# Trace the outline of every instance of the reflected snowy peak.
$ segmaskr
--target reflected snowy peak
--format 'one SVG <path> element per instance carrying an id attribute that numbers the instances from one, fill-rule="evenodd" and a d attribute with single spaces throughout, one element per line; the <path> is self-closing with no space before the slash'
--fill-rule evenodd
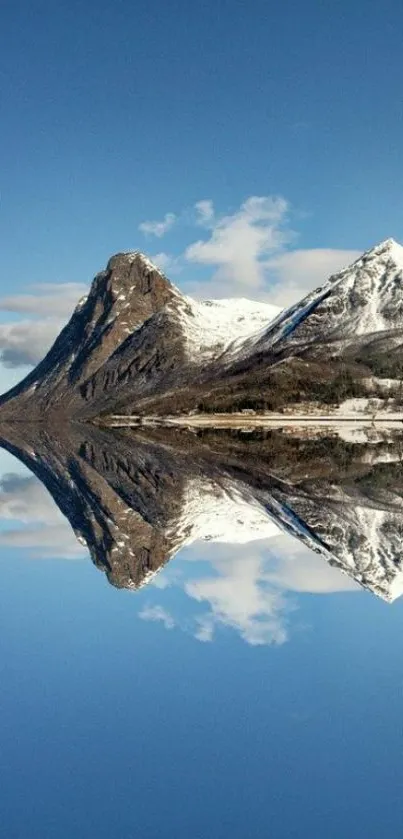
<path id="1" fill-rule="evenodd" d="M 249 433 L 211 429 L 193 431 L 162 428 L 134 429 L 104 429 L 89 425 L 69 424 L 55 429 L 45 425 L 25 426 L 21 424 L 2 429 L 2 445 L 29 468 L 48 490 L 81 543 L 88 548 L 93 561 L 116 587 L 137 589 L 150 581 L 178 551 L 196 541 L 242 545 L 259 540 L 278 539 L 284 532 L 295 538 L 299 544 L 321 556 L 325 562 L 389 602 L 403 591 L 401 539 L 403 534 L 403 435 L 396 432 L 369 432 L 344 439 L 329 429 L 318 433 L 297 428 L 256 430 Z M 16 487 L 3 481 L 0 509 L 4 518 L 10 517 Z M 33 491 L 30 478 L 20 477 L 17 492 L 29 498 Z M 54 514 L 54 534 L 59 534 L 62 519 Z M 43 494 L 36 492 L 34 506 L 43 507 Z M 76 555 L 69 546 L 67 555 Z"/>

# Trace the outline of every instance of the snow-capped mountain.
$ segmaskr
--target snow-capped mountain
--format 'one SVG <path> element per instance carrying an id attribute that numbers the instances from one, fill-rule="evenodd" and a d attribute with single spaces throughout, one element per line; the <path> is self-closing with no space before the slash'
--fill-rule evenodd
<path id="1" fill-rule="evenodd" d="M 214 413 L 254 409 L 260 412 L 292 410 L 297 403 L 333 404 L 351 397 L 385 397 L 381 382 L 386 379 L 389 397 L 402 400 L 403 356 L 403 247 L 389 239 L 368 252 L 295 305 L 279 313 L 276 307 L 243 299 L 196 301 L 184 295 L 140 252 L 117 254 L 109 260 L 106 270 L 96 276 L 87 298 L 80 301 L 70 320 L 42 362 L 23 381 L 0 399 L 0 418 L 47 419 L 56 415 L 89 421 L 114 415 L 186 414 L 192 411 Z"/>
<path id="2" fill-rule="evenodd" d="M 290 350 L 297 344 L 309 344 L 313 342 L 343 341 L 361 336 L 403 328 L 403 248 L 391 238 L 365 253 L 350 266 L 330 278 L 326 283 L 309 294 L 299 303 L 284 311 L 256 338 L 255 349 L 273 348 L 280 342 L 286 342 Z"/>
<path id="3" fill-rule="evenodd" d="M 358 583 L 383 599 L 391 602 L 403 593 L 403 557 L 401 548 L 403 531 L 403 508 L 400 497 L 390 505 L 378 499 L 374 501 L 363 496 L 351 496 L 341 486 L 330 482 L 321 482 L 320 488 L 292 488 L 288 485 L 284 490 L 276 488 L 274 495 L 276 501 L 272 509 L 284 529 L 303 542 L 307 547 L 320 554 L 334 567 L 351 577 Z M 376 481 L 376 471 L 373 476 Z"/>

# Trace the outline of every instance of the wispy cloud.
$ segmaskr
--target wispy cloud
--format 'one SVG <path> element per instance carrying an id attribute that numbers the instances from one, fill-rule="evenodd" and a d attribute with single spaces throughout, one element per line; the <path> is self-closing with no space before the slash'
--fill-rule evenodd
<path id="1" fill-rule="evenodd" d="M 198 202 L 199 211 L 202 203 L 202 216 L 209 217 L 210 226 L 208 239 L 200 239 L 188 246 L 185 252 L 185 259 L 190 262 L 214 266 L 216 269 L 212 277 L 213 283 L 231 287 L 235 296 L 239 291 L 248 288 L 252 294 L 261 291 L 265 282 L 265 268 L 263 260 L 282 249 L 286 243 L 292 241 L 293 235 L 285 224 L 289 207 L 287 202 L 283 197 L 263 196 L 250 196 L 236 212 L 230 215 L 216 216 L 211 201 Z"/>
<path id="2" fill-rule="evenodd" d="M 264 577 L 266 584 L 277 587 L 284 591 L 317 594 L 330 594 L 338 592 L 361 591 L 359 585 L 351 578 L 343 573 L 336 567 L 332 566 L 323 558 L 289 535 L 279 534 L 265 544 L 264 554 L 265 560 L 265 566 Z"/>
<path id="3" fill-rule="evenodd" d="M 158 605 L 153 606 L 145 606 L 139 613 L 139 617 L 144 620 L 149 621 L 160 622 L 164 625 L 166 629 L 171 629 L 175 627 L 176 623 L 170 613 L 165 609 Z"/>
<path id="4" fill-rule="evenodd" d="M 139 230 L 146 235 L 150 235 L 159 238 L 163 237 L 173 226 L 176 220 L 176 215 L 171 212 L 167 212 L 164 217 L 163 220 L 145 221 L 139 224 Z"/>
<path id="5" fill-rule="evenodd" d="M 36 365 L 43 357 L 61 330 L 65 322 L 56 318 L 42 321 L 26 320 L 9 324 L 0 324 L 0 354 L 1 361 L 6 368 L 19 368 L 26 365 L 31 366 Z"/>
<path id="6" fill-rule="evenodd" d="M 322 283 L 332 275 L 355 261 L 362 254 L 357 250 L 350 250 L 318 248 L 316 249 L 298 249 L 284 252 L 273 257 L 265 262 L 264 269 L 266 273 L 267 289 L 266 294 L 271 303 L 284 307 L 296 302 L 306 294 Z"/>
<path id="7" fill-rule="evenodd" d="M 155 265 L 159 268 L 165 273 L 175 274 L 179 272 L 181 268 L 180 260 L 174 256 L 165 252 L 158 252 L 160 253 L 152 254 L 150 258 Z"/>
<path id="8" fill-rule="evenodd" d="M 212 226 L 214 219 L 214 205 L 212 199 L 205 199 L 199 201 L 195 203 L 194 208 L 196 215 L 196 224 L 203 226 Z"/>
<path id="9" fill-rule="evenodd" d="M 292 605 L 284 597 L 280 589 L 265 587 L 263 576 L 264 563 L 261 556 L 252 555 L 247 557 L 243 556 L 226 563 L 215 563 L 219 574 L 190 582 L 185 585 L 185 591 L 190 597 L 199 602 L 209 603 L 209 613 L 198 620 L 195 635 L 200 641 L 212 640 L 215 628 L 220 625 L 235 629 L 246 642 L 252 645 L 273 644 L 283 644 L 287 639 L 287 613 Z"/>
<path id="10" fill-rule="evenodd" d="M 5 529 L 0 529 L 0 546 L 11 548 L 24 548 L 33 558 L 81 558 L 89 552 L 77 540 L 68 522 L 62 514 L 45 488 L 36 477 L 30 475 L 8 474 L 0 478 L 0 520 L 12 523 Z"/>
<path id="11" fill-rule="evenodd" d="M 47 316 L 65 318 L 70 315 L 79 300 L 87 291 L 87 286 L 81 283 L 44 283 L 31 286 L 31 293 L 24 293 L 0 298 L 0 310 L 38 316 L 42 318 Z"/>
<path id="12" fill-rule="evenodd" d="M 0 323 L 0 359 L 3 365 L 8 368 L 19 368 L 26 365 L 32 366 L 38 363 L 43 357 L 67 321 L 78 301 L 87 292 L 87 287 L 78 283 L 68 283 L 64 284 L 44 284 L 33 286 L 31 292 L 0 298 L 0 310 L 24 315 L 24 320 Z"/>

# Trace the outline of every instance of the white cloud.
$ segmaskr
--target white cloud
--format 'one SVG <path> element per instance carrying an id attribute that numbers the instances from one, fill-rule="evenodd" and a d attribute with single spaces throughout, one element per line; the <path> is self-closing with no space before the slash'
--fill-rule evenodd
<path id="1" fill-rule="evenodd" d="M 156 253 L 158 254 L 151 255 L 150 259 L 159 269 L 165 273 L 176 273 L 180 270 L 180 266 L 179 259 L 170 254 L 163 252 Z"/>
<path id="2" fill-rule="evenodd" d="M 89 553 L 77 540 L 68 521 L 62 514 L 46 489 L 35 476 L 11 473 L 3 476 L 0 481 L 0 545 L 12 548 L 25 548 L 33 558 L 81 558 Z M 12 522 L 11 526 L 4 527 L 4 522 Z"/>
<path id="3" fill-rule="evenodd" d="M 201 616 L 196 616 L 196 628 L 193 634 L 196 639 L 204 643 L 214 641 L 214 619 L 213 614 L 205 613 Z"/>
<path id="4" fill-rule="evenodd" d="M 279 589 L 267 587 L 264 582 L 264 559 L 258 555 L 236 557 L 227 562 L 214 562 L 218 576 L 207 577 L 185 583 L 185 591 L 192 599 L 209 603 L 209 613 L 197 622 L 196 637 L 200 640 L 212 640 L 215 626 L 222 625 L 235 629 L 245 641 L 252 645 L 273 644 L 283 644 L 287 639 L 287 612 L 291 607 Z"/>
<path id="5" fill-rule="evenodd" d="M 87 293 L 87 286 L 80 283 L 44 283 L 31 286 L 33 293 L 18 294 L 0 298 L 0 310 L 33 315 L 43 317 L 50 316 L 54 318 L 65 318 L 69 317 L 81 297 Z"/>
<path id="6" fill-rule="evenodd" d="M 319 248 L 317 249 L 296 249 L 279 254 L 267 261 L 264 266 L 267 284 L 266 297 L 274 304 L 284 307 L 296 302 L 335 273 L 354 262 L 362 254 L 357 250 L 351 250 Z"/>
<path id="7" fill-rule="evenodd" d="M 167 212 L 162 221 L 146 221 L 141 223 L 138 229 L 146 235 L 152 235 L 158 238 L 160 238 L 166 234 L 172 227 L 176 220 L 176 215 L 171 212 Z"/>
<path id="8" fill-rule="evenodd" d="M 202 265 L 211 265 L 214 270 L 209 281 L 193 283 L 190 292 L 199 297 L 210 296 L 212 284 L 215 296 L 249 296 L 267 301 L 282 308 L 292 304 L 361 255 L 359 251 L 327 248 L 287 250 L 295 241 L 296 235 L 289 227 L 289 204 L 284 198 L 269 196 L 258 197 L 252 196 L 245 201 L 233 215 L 216 216 L 212 200 L 201 200 L 194 205 L 196 212 L 196 224 L 209 230 L 208 237 L 194 242 L 186 248 L 184 258 L 189 262 Z"/>
<path id="9" fill-rule="evenodd" d="M 5 368 L 18 368 L 37 364 L 44 356 L 72 313 L 78 301 L 87 291 L 87 287 L 82 284 L 73 283 L 63 284 L 43 284 L 33 287 L 34 293 L 16 295 L 0 298 L 0 310 L 32 316 L 23 320 L 0 323 L 0 360 Z M 7 378 L 1 375 L 0 367 L 0 379 Z"/>
<path id="10" fill-rule="evenodd" d="M 185 258 L 190 262 L 215 266 L 218 268 L 212 278 L 216 287 L 218 283 L 224 289 L 230 287 L 234 296 L 247 289 L 254 294 L 261 292 L 265 283 L 265 270 L 264 261 L 268 256 L 277 252 L 292 239 L 293 234 L 285 226 L 288 209 L 288 202 L 282 197 L 264 196 L 266 197 L 250 196 L 234 214 L 215 218 L 211 228 L 210 237 L 206 240 L 199 240 L 186 247 Z M 198 202 L 203 204 L 213 218 L 214 213 L 212 202 Z"/>
<path id="11" fill-rule="evenodd" d="M 53 319 L 48 318 L 42 321 L 36 320 L 26 320 L 15 323 L 0 324 L 0 359 L 5 368 L 18 368 L 35 365 L 42 359 L 65 324 L 65 320 Z"/>
<path id="12" fill-rule="evenodd" d="M 139 616 L 141 619 L 149 621 L 162 622 L 166 629 L 170 629 L 174 628 L 176 624 L 170 613 L 165 609 L 160 606 L 156 605 L 157 606 L 146 606 L 139 612 Z"/>
<path id="13" fill-rule="evenodd" d="M 266 562 L 265 579 L 267 583 L 277 586 L 284 590 L 302 593 L 323 594 L 329 594 L 337 592 L 359 591 L 360 587 L 353 579 L 344 574 L 337 568 L 332 566 L 322 557 L 309 549 L 296 539 L 288 535 L 282 534 L 270 540 L 265 551 Z"/>
<path id="14" fill-rule="evenodd" d="M 361 590 L 353 580 L 328 564 L 324 558 L 316 554 L 288 534 L 279 533 L 271 538 L 246 545 L 234 545 L 199 542 L 185 549 L 159 576 L 159 582 L 164 581 L 164 585 L 157 585 L 162 596 L 170 597 L 169 588 L 181 588 L 192 602 L 203 605 L 202 613 L 195 607 L 184 625 L 169 612 L 169 620 L 202 642 L 212 642 L 218 628 L 227 627 L 235 631 L 247 643 L 253 645 L 281 645 L 289 639 L 291 627 L 290 617 L 297 607 L 297 602 L 291 593 L 309 593 L 327 595 L 338 592 L 356 592 Z M 157 613 L 165 614 L 165 608 L 159 604 Z M 197 563 L 195 576 L 192 567 L 193 563 Z M 200 562 L 204 565 L 204 573 L 200 571 Z"/>
<path id="15" fill-rule="evenodd" d="M 214 217 L 214 208 L 213 201 L 209 199 L 197 201 L 194 207 L 196 214 L 196 224 L 203 226 L 209 226 L 212 224 Z"/>

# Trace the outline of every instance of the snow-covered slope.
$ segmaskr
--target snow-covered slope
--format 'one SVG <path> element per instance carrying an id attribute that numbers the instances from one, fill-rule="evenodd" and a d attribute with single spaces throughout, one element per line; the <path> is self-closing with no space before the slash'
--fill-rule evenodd
<path id="1" fill-rule="evenodd" d="M 281 310 L 276 306 L 243 298 L 224 299 L 197 301 L 187 296 L 180 307 L 180 313 L 185 335 L 188 354 L 194 359 L 198 354 L 204 357 L 212 357 L 220 353 L 236 340 L 245 340 L 269 325 Z"/>
<path id="2" fill-rule="evenodd" d="M 392 602 L 403 593 L 402 538 L 402 509 L 380 509 L 381 504 L 367 503 L 364 498 L 355 499 L 340 491 L 338 487 L 330 486 L 322 499 L 305 492 L 295 492 L 290 487 L 284 496 L 280 491 L 271 511 L 277 515 L 279 524 L 308 547 L 323 556 L 330 564 L 354 579 L 362 586 L 388 602 Z"/>
<path id="3" fill-rule="evenodd" d="M 283 312 L 249 344 L 248 349 L 266 349 L 287 341 L 288 346 L 298 343 L 307 344 L 314 342 L 349 339 L 373 333 L 403 328 L 403 248 L 391 238 L 365 253 L 350 266 L 333 276 L 322 286 L 314 290 L 301 301 Z"/>
<path id="4" fill-rule="evenodd" d="M 239 486 L 224 480 L 219 484 L 206 477 L 190 478 L 187 484 L 179 519 L 175 524 L 175 533 L 181 543 L 181 547 L 196 540 L 241 544 L 256 540 L 270 538 L 279 534 L 280 530 L 261 503 L 257 501 L 250 492 L 241 492 Z"/>

